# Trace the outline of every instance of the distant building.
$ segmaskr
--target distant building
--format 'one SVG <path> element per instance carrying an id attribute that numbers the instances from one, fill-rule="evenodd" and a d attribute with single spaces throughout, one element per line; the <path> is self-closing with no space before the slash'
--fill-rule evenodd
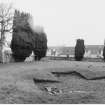
<path id="1" fill-rule="evenodd" d="M 87 48 L 85 49 L 85 53 L 84 57 L 95 58 L 102 58 L 103 56 L 103 45 L 88 45 L 84 48 Z"/>
<path id="2" fill-rule="evenodd" d="M 84 57 L 86 57 L 86 58 L 103 58 L 103 48 L 104 46 L 103 45 L 87 45 L 85 46 L 85 54 L 84 54 Z M 51 49 L 56 49 L 56 56 L 66 56 L 69 55 L 69 57 L 74 57 L 74 54 L 75 54 L 75 48 L 74 47 L 49 47 L 49 49 L 47 54 L 49 54 L 48 56 L 51 56 L 51 52 L 50 52 L 51 51 Z M 50 52 L 50 53 L 49 52 Z"/>

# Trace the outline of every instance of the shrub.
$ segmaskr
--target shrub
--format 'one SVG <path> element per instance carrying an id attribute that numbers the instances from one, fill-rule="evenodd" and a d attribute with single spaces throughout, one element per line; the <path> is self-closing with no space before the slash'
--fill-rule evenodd
<path id="1" fill-rule="evenodd" d="M 46 56 L 47 48 L 47 38 L 45 33 L 43 32 L 41 33 L 36 33 L 38 34 L 36 40 L 38 40 L 34 43 L 35 45 L 34 44 L 35 47 L 34 48 L 35 60 L 39 60 L 44 57 Z"/>
<path id="2" fill-rule="evenodd" d="M 41 58 L 46 56 L 47 46 L 47 37 L 45 33 L 43 32 L 38 31 L 33 29 L 30 24 L 29 22 L 30 16 L 30 14 L 27 14 L 22 12 L 22 13 L 16 10 L 14 15 L 13 26 L 13 35 L 11 43 L 11 47 L 13 55 L 14 58 L 16 62 L 24 61 L 26 57 L 29 57 L 33 50 L 35 56 L 35 60 L 40 60 Z"/>
<path id="3" fill-rule="evenodd" d="M 16 10 L 14 15 L 13 26 L 13 36 L 11 42 L 11 49 L 13 54 L 12 54 L 15 61 L 17 62 L 24 61 L 26 57 L 29 57 L 32 52 L 31 37 L 31 33 L 30 35 L 31 30 L 28 23 L 29 14 L 23 13 L 24 12 L 20 13 L 20 12 Z"/>
<path id="4" fill-rule="evenodd" d="M 84 40 L 80 39 L 77 39 L 77 40 L 75 48 L 75 60 L 80 61 L 83 59 L 85 51 Z"/>
<path id="5" fill-rule="evenodd" d="M 103 58 L 105 62 L 105 47 L 104 45 L 103 52 Z"/>

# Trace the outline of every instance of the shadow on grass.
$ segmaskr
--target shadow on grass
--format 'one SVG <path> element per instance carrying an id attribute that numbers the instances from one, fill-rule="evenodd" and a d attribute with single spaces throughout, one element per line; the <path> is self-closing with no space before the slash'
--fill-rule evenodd
<path id="1" fill-rule="evenodd" d="M 105 76 L 95 77 L 95 75 L 94 73 L 94 77 L 90 77 L 90 78 L 84 75 L 83 74 L 76 71 L 70 71 L 68 72 L 52 72 L 52 74 L 56 75 L 56 77 L 62 76 L 66 75 L 64 76 L 69 75 L 74 75 L 86 80 L 96 80 L 105 79 Z"/>
<path id="2" fill-rule="evenodd" d="M 34 83 L 44 83 L 42 82 L 47 83 L 59 83 L 60 81 L 49 80 L 39 79 L 33 78 Z"/>

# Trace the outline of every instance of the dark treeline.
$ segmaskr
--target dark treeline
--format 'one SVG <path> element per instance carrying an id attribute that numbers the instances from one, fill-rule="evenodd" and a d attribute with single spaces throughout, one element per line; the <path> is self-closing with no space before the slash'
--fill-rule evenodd
<path id="1" fill-rule="evenodd" d="M 47 38 L 46 33 L 42 31 L 43 32 L 38 32 L 34 30 L 33 29 L 30 25 L 29 20 L 30 18 L 31 20 L 31 15 L 28 13 L 21 12 L 17 10 L 15 10 L 13 22 L 13 36 L 11 42 L 12 55 L 13 57 L 16 62 L 21 62 L 25 60 L 27 56 L 28 58 L 32 52 L 33 51 L 35 56 L 34 57 L 35 60 L 40 60 L 41 58 L 46 56 L 47 48 Z M 80 61 L 82 60 L 84 56 L 85 50 L 84 40 L 82 39 L 77 39 L 76 45 L 75 48 L 75 59 L 76 61 Z M 103 50 L 103 56 L 105 60 L 105 46 Z"/>
<path id="2" fill-rule="evenodd" d="M 82 39 L 77 39 L 76 45 L 75 48 L 75 59 L 76 61 L 80 61 L 84 58 L 85 50 L 84 40 Z M 105 62 L 105 44 L 104 42 L 103 55 L 103 59 Z"/>
<path id="3" fill-rule="evenodd" d="M 17 10 L 15 10 L 13 24 L 13 36 L 11 42 L 11 48 L 13 53 L 12 55 L 15 61 L 18 62 L 23 61 L 27 58 L 25 57 L 29 57 L 33 50 L 35 56 L 35 60 L 40 60 L 41 58 L 46 56 L 47 46 L 47 37 L 45 33 L 43 32 L 34 32 L 36 31 L 32 29 L 29 23 L 29 19 L 31 18 L 31 15 L 27 13 L 21 12 Z"/>

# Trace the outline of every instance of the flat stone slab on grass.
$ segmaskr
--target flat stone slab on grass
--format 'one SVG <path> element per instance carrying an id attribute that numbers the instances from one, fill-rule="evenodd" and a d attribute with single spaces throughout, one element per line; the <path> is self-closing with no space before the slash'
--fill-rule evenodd
<path id="1" fill-rule="evenodd" d="M 101 71 L 97 70 L 94 70 L 94 68 L 81 68 L 75 67 L 77 68 L 50 68 L 52 69 L 48 70 L 54 74 L 72 74 L 73 73 L 80 76 L 85 79 L 90 80 L 101 79 L 105 79 L 105 71 L 99 70 Z"/>
<path id="2" fill-rule="evenodd" d="M 51 73 L 46 71 L 40 70 L 36 71 L 32 70 L 33 71 L 30 71 L 22 75 L 22 78 L 26 79 L 30 80 L 28 79 L 33 79 L 35 83 L 36 82 L 58 82 L 60 81 L 56 78 L 58 77 L 56 77 Z"/>
<path id="3" fill-rule="evenodd" d="M 105 79 L 105 71 L 99 70 L 101 71 L 95 71 L 95 70 L 91 68 L 92 69 L 77 69 L 76 72 L 81 74 L 83 76 L 88 80 L 102 79 Z"/>
<path id="4" fill-rule="evenodd" d="M 59 81 L 54 75 L 49 72 L 39 72 L 39 71 L 35 74 L 34 78 L 34 82 L 59 82 Z"/>

